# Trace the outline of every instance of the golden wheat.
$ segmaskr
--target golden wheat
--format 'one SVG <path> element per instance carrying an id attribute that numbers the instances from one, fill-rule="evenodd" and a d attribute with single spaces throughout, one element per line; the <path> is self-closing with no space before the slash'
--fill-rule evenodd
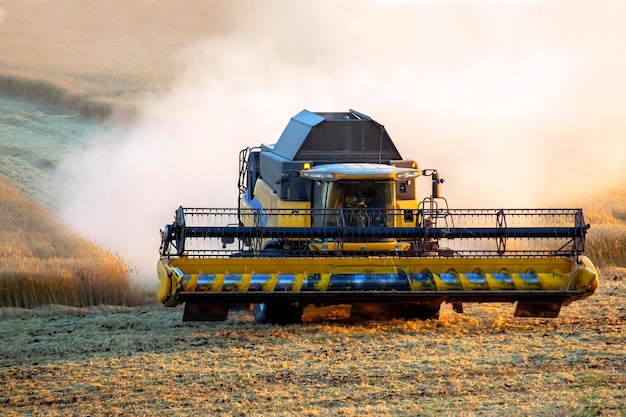
<path id="1" fill-rule="evenodd" d="M 22 195 L 18 190 L 0 181 L 0 228 L 3 238 L 0 242 L 0 306 L 8 306 L 29 308 L 47 304 L 62 304 L 70 306 L 82 306 L 104 304 L 127 304 L 135 302 L 136 292 L 131 288 L 128 264 L 122 259 L 79 236 L 57 220 L 53 213 Z"/>
<path id="2" fill-rule="evenodd" d="M 626 267 L 626 190 L 616 189 L 596 195 L 582 204 L 587 222 L 591 224 L 586 241 L 586 255 L 599 267 L 611 266 Z"/>

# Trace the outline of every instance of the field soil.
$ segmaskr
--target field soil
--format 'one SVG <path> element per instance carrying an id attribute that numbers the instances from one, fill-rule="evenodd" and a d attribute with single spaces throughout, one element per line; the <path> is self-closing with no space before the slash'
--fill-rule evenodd
<path id="1" fill-rule="evenodd" d="M 29 415 L 222 415 L 242 416 L 473 415 L 626 415 L 626 269 L 608 268 L 601 270 L 601 287 L 591 298 L 564 307 L 558 319 L 515 319 L 510 304 L 465 305 L 465 315 L 458 315 L 445 305 L 439 321 L 399 321 L 351 323 L 341 319 L 342 310 L 307 311 L 304 325 L 276 326 L 255 324 L 248 312 L 235 313 L 224 323 L 182 323 L 182 310 L 157 306 L 76 308 L 52 306 L 29 310 L 10 308 L 0 309 L 0 382 L 0 414 L 8 416 Z"/>

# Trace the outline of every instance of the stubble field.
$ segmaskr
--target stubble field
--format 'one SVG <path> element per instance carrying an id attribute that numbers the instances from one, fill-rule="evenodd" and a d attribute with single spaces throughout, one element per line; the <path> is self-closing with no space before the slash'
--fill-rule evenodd
<path id="1" fill-rule="evenodd" d="M 154 306 L 77 308 L 50 306 L 32 310 L 2 309 L 0 357 L 0 413 L 4 415 L 273 415 L 277 416 L 444 415 L 626 415 L 626 269 L 608 268 L 602 270 L 603 283 L 596 296 L 564 308 L 558 319 L 514 319 L 512 305 L 469 305 L 461 316 L 446 305 L 439 321 L 401 321 L 349 323 L 337 318 L 337 311 L 307 312 L 303 326 L 258 326 L 248 314 L 236 313 L 223 323 L 190 324 L 181 322 L 182 311 Z"/>

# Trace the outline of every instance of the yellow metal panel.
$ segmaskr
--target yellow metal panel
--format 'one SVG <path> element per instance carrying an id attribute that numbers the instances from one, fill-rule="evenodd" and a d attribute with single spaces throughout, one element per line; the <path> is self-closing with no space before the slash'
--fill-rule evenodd
<path id="1" fill-rule="evenodd" d="M 198 279 L 198 274 L 192 274 L 188 280 L 184 283 L 184 290 L 187 291 L 195 291 L 197 285 Z"/>
<path id="2" fill-rule="evenodd" d="M 598 286 L 598 276 L 596 271 L 586 266 L 584 266 L 577 269 L 573 274 L 571 286 L 572 289 L 586 290 L 595 291 Z"/>
<path id="3" fill-rule="evenodd" d="M 409 276 L 409 284 L 412 291 L 425 291 L 436 290 L 436 285 L 435 278 L 431 272 L 427 269 L 423 269 L 420 273 L 426 275 L 427 278 L 424 282 L 420 282 L 410 275 Z"/>
<path id="4" fill-rule="evenodd" d="M 237 290 L 240 291 L 247 291 L 250 285 L 251 278 L 251 274 L 242 274 L 242 278 L 241 283 L 237 286 Z"/>
<path id="5" fill-rule="evenodd" d="M 270 278 L 267 283 L 262 286 L 264 292 L 265 291 L 274 291 L 275 288 L 277 283 L 278 277 L 278 273 L 273 273 L 275 274 L 269 274 Z"/>
<path id="6" fill-rule="evenodd" d="M 455 288 L 451 286 L 449 286 L 447 282 L 443 280 L 440 274 L 433 274 L 433 275 L 436 285 L 438 291 L 447 291 L 454 290 Z M 451 270 L 453 271 L 446 272 L 446 274 L 451 274 L 458 278 L 458 274 L 455 271 Z"/>
<path id="7" fill-rule="evenodd" d="M 191 275 L 200 273 L 215 274 L 210 291 L 221 291 L 224 283 L 224 274 L 243 274 L 247 276 L 237 285 L 237 291 L 246 291 L 250 283 L 251 270 L 256 274 L 269 274 L 271 278 L 263 287 L 266 292 L 275 289 L 278 273 L 296 275 L 293 291 L 298 291 L 309 274 L 320 274 L 322 278 L 316 289 L 325 290 L 328 285 L 330 274 L 395 274 L 403 270 L 409 277 L 410 288 L 415 291 L 435 289 L 430 284 L 435 284 L 437 290 L 458 289 L 459 282 L 463 290 L 485 290 L 479 276 L 474 276 L 474 283 L 467 278 L 471 274 L 483 274 L 489 290 L 523 290 L 536 288 L 534 282 L 529 284 L 519 275 L 533 269 L 543 290 L 585 289 L 591 292 L 597 287 L 597 273 L 588 266 L 578 266 L 572 259 L 562 258 L 431 258 L 398 258 L 386 257 L 352 258 L 307 257 L 309 258 L 173 258 L 169 266 L 166 259 L 159 263 L 159 279 L 158 296 L 161 301 L 168 299 L 180 285 L 182 278 L 181 274 Z M 410 274 L 429 273 L 433 278 L 432 283 L 416 281 Z M 446 276 L 447 283 L 441 278 L 440 274 L 451 274 L 450 270 L 459 277 L 457 281 L 450 275 Z"/>
<path id="8" fill-rule="evenodd" d="M 597 271 L 590 259 L 585 256 L 581 256 L 580 259 L 582 265 L 580 269 L 579 276 L 575 288 L 583 289 L 587 289 L 592 291 L 596 290 L 599 284 Z"/>
<path id="9" fill-rule="evenodd" d="M 174 277 L 173 279 L 174 273 L 165 260 L 162 259 L 157 262 L 157 275 L 158 279 L 157 286 L 157 296 L 158 300 L 162 303 L 166 302 L 171 296 L 172 292 Z M 180 277 L 182 280 L 182 275 Z"/>
<path id="10" fill-rule="evenodd" d="M 312 257 L 273 258 L 172 258 L 168 270 L 178 267 L 183 274 L 206 273 L 222 274 L 227 273 L 241 273 L 274 274 L 280 272 L 293 274 L 306 272 L 310 274 L 326 273 L 344 267 L 362 271 L 372 270 L 394 272 L 401 269 L 408 273 L 419 273 L 426 267 L 434 273 L 444 273 L 453 268 L 460 273 L 470 273 L 478 269 L 486 273 L 497 273 L 504 269 L 512 271 L 525 271 L 529 268 L 533 268 L 538 273 L 553 273 L 556 267 L 568 275 L 577 267 L 571 259 L 563 258 L 516 258 L 512 259 L 500 258 L 407 258 L 379 257 L 357 258 Z"/>
<path id="11" fill-rule="evenodd" d="M 293 286 L 292 291 L 300 291 L 304 282 L 308 275 L 305 273 L 303 274 L 295 274 L 294 278 L 294 282 Z"/>
<path id="12" fill-rule="evenodd" d="M 395 220 L 395 227 L 415 227 L 418 220 L 420 220 L 417 211 L 417 202 L 414 200 L 397 200 L 395 203 L 395 214 L 394 218 Z M 410 210 L 414 211 L 413 220 L 412 222 L 404 222 L 404 210 Z"/>
<path id="13" fill-rule="evenodd" d="M 321 275 L 320 273 L 321 279 L 319 282 L 314 285 L 314 288 L 319 291 L 325 291 L 327 290 L 330 279 L 330 273 L 322 273 Z"/>
<path id="14" fill-rule="evenodd" d="M 485 274 L 487 279 L 490 290 L 511 290 L 515 289 L 515 288 L 511 274 L 507 268 L 503 268 L 499 271 Z M 500 279 L 498 278 L 502 276 L 508 277 L 508 280 Z"/>
<path id="15" fill-rule="evenodd" d="M 400 280 L 406 275 L 411 291 L 432 291 L 434 297 L 438 291 L 463 291 L 536 290 L 551 291 L 584 290 L 585 294 L 579 294 L 564 300 L 563 305 L 590 296 L 598 286 L 598 277 L 594 265 L 586 258 L 579 263 L 574 259 L 566 258 L 429 258 L 378 257 L 354 258 L 312 257 L 303 258 L 161 258 L 157 267 L 159 279 L 157 293 L 159 301 L 171 305 L 176 304 L 178 290 L 219 292 L 224 290 L 242 292 L 251 291 L 251 281 L 255 278 L 255 290 L 274 291 L 280 281 L 279 274 L 284 281 L 289 274 L 291 282 L 282 281 L 282 287 L 289 291 L 300 291 L 306 281 L 309 290 L 324 291 L 332 290 L 331 281 L 334 275 L 383 275 L 396 274 Z M 225 276 L 228 276 L 228 289 L 224 288 Z M 312 275 L 318 275 L 311 280 L 307 279 Z"/>
<path id="16" fill-rule="evenodd" d="M 411 244 L 407 242 L 388 241 L 384 242 L 351 243 L 349 242 L 340 244 L 336 242 L 328 241 L 330 242 L 317 242 L 309 244 L 309 249 L 313 251 L 324 252 L 333 252 L 338 250 L 355 252 L 362 251 L 406 251 L 410 249 Z"/>
<path id="17" fill-rule="evenodd" d="M 546 290 L 558 290 L 563 288 L 566 282 L 567 276 L 561 272 L 560 268 L 555 268 L 552 273 L 539 273 L 538 277 L 541 283 L 541 289 Z"/>
<path id="18" fill-rule="evenodd" d="M 216 291 L 221 291 L 223 287 L 225 278 L 225 274 L 223 273 L 215 273 L 215 277 L 213 281 L 213 285 L 212 286 L 211 291 L 218 292 Z"/>
<path id="19" fill-rule="evenodd" d="M 256 184 L 254 194 L 261 204 L 264 209 L 293 209 L 298 210 L 303 209 L 310 209 L 311 205 L 310 201 L 297 201 L 281 200 L 277 195 L 265 181 L 259 180 Z M 292 219 L 299 223 L 302 219 Z M 309 217 L 307 216 L 289 216 L 292 217 Z M 287 224 L 283 226 L 292 226 Z"/>
<path id="20" fill-rule="evenodd" d="M 311 206 L 310 201 L 295 201 L 281 200 L 266 182 L 259 180 L 256 184 L 254 192 L 255 197 L 264 209 L 279 209 L 286 210 L 285 216 L 272 216 L 268 218 L 268 222 L 263 226 L 272 227 L 311 227 L 311 217 L 307 215 L 297 215 L 299 210 L 310 210 Z M 255 225 L 256 215 L 245 213 L 254 212 L 253 208 L 242 199 L 241 205 L 244 209 L 241 216 L 244 226 L 251 226 Z M 263 239 L 263 244 L 270 239 Z M 292 211 L 294 215 L 287 214 Z"/>

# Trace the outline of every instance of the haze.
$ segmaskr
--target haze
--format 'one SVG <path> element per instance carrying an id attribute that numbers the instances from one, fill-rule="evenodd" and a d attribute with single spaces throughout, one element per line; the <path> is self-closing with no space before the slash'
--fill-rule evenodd
<path id="1" fill-rule="evenodd" d="M 35 96 L 71 107 L 110 109 L 111 132 L 94 138 L 92 146 L 67 160 L 58 173 L 69 189 L 59 210 L 63 218 L 96 241 L 128 256 L 144 277 L 152 274 L 158 254 L 159 228 L 171 221 L 176 206 L 235 207 L 238 153 L 243 148 L 276 141 L 290 117 L 304 108 L 314 111 L 360 110 L 385 125 L 404 157 L 416 159 L 423 168 L 437 168 L 446 180 L 443 189 L 452 207 L 548 207 L 578 204 L 596 193 L 624 187 L 626 154 L 625 57 L 621 50 L 626 36 L 626 3 L 619 1 L 330 1 L 301 2 L 279 1 L 94 1 L 64 0 L 56 1 L 6 1 L 0 4 L 0 81 L 21 79 L 22 88 L 39 91 L 28 82 L 39 79 L 70 94 L 60 97 L 41 92 Z"/>

